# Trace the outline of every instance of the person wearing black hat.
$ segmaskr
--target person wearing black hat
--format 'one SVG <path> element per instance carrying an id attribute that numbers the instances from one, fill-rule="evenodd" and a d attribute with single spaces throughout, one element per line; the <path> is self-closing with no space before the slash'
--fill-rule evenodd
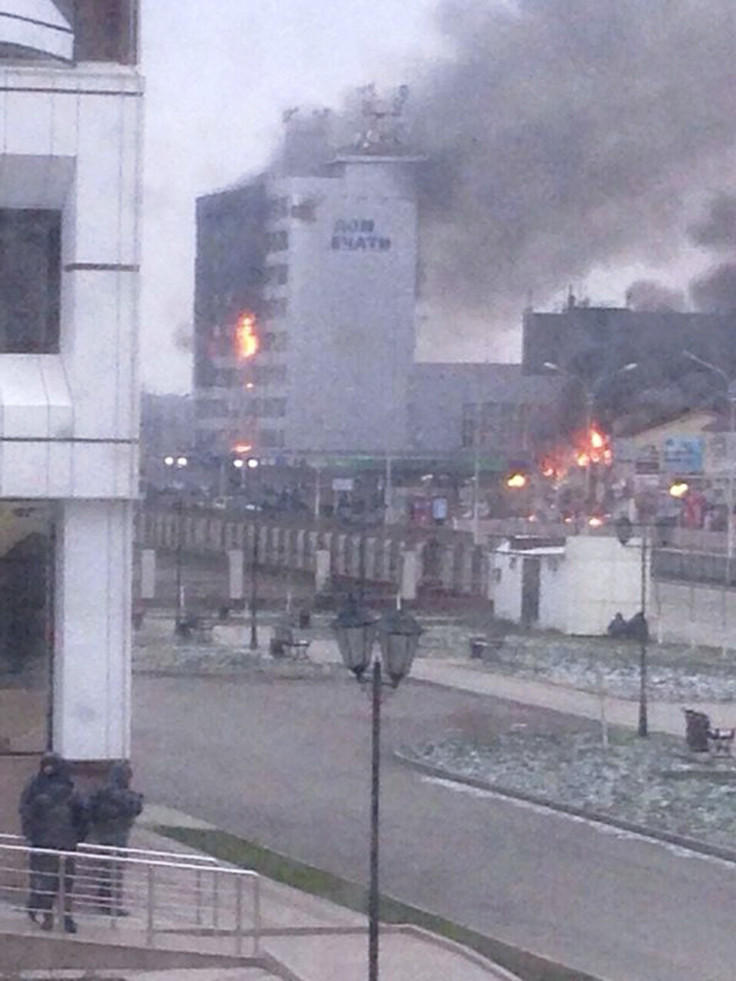
<path id="1" fill-rule="evenodd" d="M 61 856 L 53 852 L 74 852 L 86 835 L 87 825 L 86 809 L 80 796 L 75 790 L 68 764 L 57 753 L 44 753 L 40 762 L 39 771 L 28 783 L 22 793 L 19 809 L 23 834 L 32 849 L 29 859 L 30 887 L 27 909 L 29 917 L 36 923 L 39 912 L 43 914 L 41 929 L 50 930 L 53 926 L 53 907 L 60 888 L 60 872 Z M 65 858 L 63 884 L 65 900 L 63 925 L 66 932 L 76 933 L 77 929 L 72 913 L 72 896 L 75 868 L 75 859 L 67 854 Z"/>

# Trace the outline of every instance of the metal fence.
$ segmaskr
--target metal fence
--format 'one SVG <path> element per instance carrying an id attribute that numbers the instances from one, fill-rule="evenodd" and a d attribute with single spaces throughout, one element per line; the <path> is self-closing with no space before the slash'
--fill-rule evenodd
<path id="1" fill-rule="evenodd" d="M 258 954 L 262 929 L 260 876 L 253 871 L 228 868 L 209 857 L 132 849 L 121 849 L 85 844 L 77 852 L 32 848 L 13 835 L 0 835 L 0 900 L 6 907 L 27 916 L 34 911 L 37 920 L 48 928 L 64 930 L 66 917 L 127 932 L 152 947 L 161 935 L 187 933 L 232 939 L 233 951 L 242 955 L 246 939 L 251 938 L 253 955 Z"/>

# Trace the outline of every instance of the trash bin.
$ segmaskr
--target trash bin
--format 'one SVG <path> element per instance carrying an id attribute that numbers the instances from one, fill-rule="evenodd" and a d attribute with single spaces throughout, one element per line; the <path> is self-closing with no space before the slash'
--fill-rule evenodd
<path id="1" fill-rule="evenodd" d="M 470 646 L 470 655 L 471 659 L 482 659 L 488 646 L 487 639 L 483 636 L 476 636 L 470 638 L 469 642 Z"/>
<path id="2" fill-rule="evenodd" d="M 309 629 L 311 622 L 311 612 L 307 609 L 300 609 L 298 616 L 298 623 L 299 629 Z"/>
<path id="3" fill-rule="evenodd" d="M 689 749 L 693 752 L 709 752 L 709 742 L 710 720 L 708 716 L 704 713 L 687 709 L 685 710 L 686 722 L 686 741 Z"/>

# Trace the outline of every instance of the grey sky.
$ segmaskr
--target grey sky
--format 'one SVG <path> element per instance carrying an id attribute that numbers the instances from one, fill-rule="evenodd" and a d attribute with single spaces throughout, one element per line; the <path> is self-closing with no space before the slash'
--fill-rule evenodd
<path id="1" fill-rule="evenodd" d="M 142 311 L 142 379 L 147 386 L 159 391 L 186 391 L 190 384 L 190 357 L 177 350 L 173 339 L 178 329 L 191 320 L 194 249 L 194 196 L 226 185 L 263 165 L 279 135 L 282 109 L 301 104 L 336 104 L 347 89 L 369 82 L 400 82 L 407 60 L 431 50 L 434 40 L 432 25 L 433 0 L 339 0 L 325 7 L 312 0 L 208 0 L 142 0 L 143 69 L 147 80 L 145 161 L 144 256 Z"/>

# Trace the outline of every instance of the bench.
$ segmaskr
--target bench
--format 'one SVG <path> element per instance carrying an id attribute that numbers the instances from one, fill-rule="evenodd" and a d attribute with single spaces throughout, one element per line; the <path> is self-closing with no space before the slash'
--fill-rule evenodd
<path id="1" fill-rule="evenodd" d="M 686 740 L 689 749 L 694 752 L 709 752 L 712 748 L 714 755 L 725 756 L 730 756 L 736 733 L 736 729 L 713 727 L 710 718 L 706 713 L 690 709 L 685 709 L 686 725 Z"/>
<path id="2" fill-rule="evenodd" d="M 196 615 L 189 615 L 178 621 L 175 627 L 175 632 L 176 636 L 184 639 L 192 639 L 203 642 L 212 640 L 212 636 L 215 624 L 215 620 Z"/>
<path id="3" fill-rule="evenodd" d="M 296 659 L 308 659 L 308 651 L 311 641 L 306 639 L 296 637 L 292 627 L 287 624 L 277 624 L 274 628 L 269 644 L 269 651 L 272 657 L 277 658 L 290 656 Z"/>
<path id="4" fill-rule="evenodd" d="M 469 638 L 470 654 L 471 659 L 484 659 L 498 654 L 504 644 L 505 636 L 500 634 L 494 635 L 480 635 Z"/>

